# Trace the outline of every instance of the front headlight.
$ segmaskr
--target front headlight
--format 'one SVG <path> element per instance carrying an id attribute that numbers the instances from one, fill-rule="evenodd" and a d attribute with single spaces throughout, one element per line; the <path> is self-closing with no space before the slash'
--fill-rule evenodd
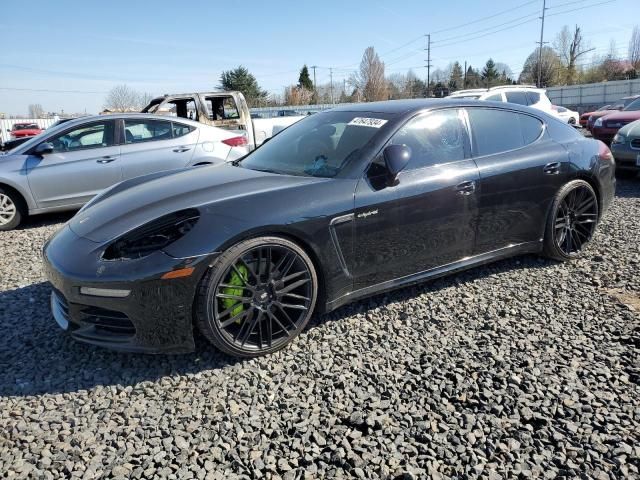
<path id="1" fill-rule="evenodd" d="M 587 121 L 591 123 L 592 123 L 594 119 L 593 116 L 594 115 L 591 115 L 589 116 Z"/>
<path id="2" fill-rule="evenodd" d="M 595 121 L 594 126 L 597 127 L 601 127 L 603 123 L 603 119 L 601 118 L 599 118 Z"/>
<path id="3" fill-rule="evenodd" d="M 612 141 L 612 143 L 617 144 L 622 144 L 626 143 L 626 139 L 627 140 L 625 135 L 620 133 L 617 133 L 614 137 Z"/>
<path id="4" fill-rule="evenodd" d="M 104 252 L 103 259 L 108 260 L 126 260 L 142 258 L 166 247 L 186 235 L 195 225 L 201 216 L 198 210 L 192 208 L 168 214 L 129 232 L 111 243 Z"/>

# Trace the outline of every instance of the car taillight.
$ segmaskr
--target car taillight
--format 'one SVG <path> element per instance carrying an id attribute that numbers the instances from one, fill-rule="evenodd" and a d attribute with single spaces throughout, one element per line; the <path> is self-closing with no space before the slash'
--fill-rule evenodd
<path id="1" fill-rule="evenodd" d="M 610 162 L 614 160 L 612 153 L 608 146 L 603 142 L 599 140 L 598 139 L 599 146 L 598 157 L 599 157 L 601 161 Z"/>
<path id="2" fill-rule="evenodd" d="M 223 143 L 229 146 L 234 147 L 246 146 L 248 143 L 246 137 L 242 136 L 238 136 L 236 137 L 232 137 L 221 141 Z"/>

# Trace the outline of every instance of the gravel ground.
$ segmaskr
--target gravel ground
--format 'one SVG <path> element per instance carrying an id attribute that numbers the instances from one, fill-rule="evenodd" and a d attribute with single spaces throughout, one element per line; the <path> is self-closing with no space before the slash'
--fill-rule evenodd
<path id="1" fill-rule="evenodd" d="M 557 477 L 607 478 L 640 477 L 640 182 L 619 181 L 617 196 L 583 259 L 567 264 L 556 264 L 531 256 L 513 259 L 350 305 L 319 319 L 285 351 L 252 361 L 234 361 L 215 352 L 201 339 L 195 354 L 176 356 L 148 356 L 120 354 L 78 344 L 63 335 L 49 316 L 48 288 L 41 274 L 39 252 L 42 244 L 69 216 L 48 217 L 30 222 L 23 230 L 0 233 L 0 476 L 42 478 L 68 477 L 169 478 L 446 478 Z"/>

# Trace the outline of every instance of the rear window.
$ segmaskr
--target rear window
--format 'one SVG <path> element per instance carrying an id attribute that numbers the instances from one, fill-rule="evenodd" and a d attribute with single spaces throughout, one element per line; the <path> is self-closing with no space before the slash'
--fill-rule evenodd
<path id="1" fill-rule="evenodd" d="M 502 102 L 502 95 L 500 94 L 495 94 L 486 98 L 485 100 L 490 101 L 495 101 Z"/>
<path id="2" fill-rule="evenodd" d="M 529 104 L 532 105 L 537 103 L 540 102 L 541 96 L 542 95 L 538 92 L 526 92 L 527 95 L 529 99 Z"/>
<path id="3" fill-rule="evenodd" d="M 506 92 L 505 94 L 507 102 L 521 105 L 525 105 L 525 106 L 529 104 L 527 97 L 527 92 L 520 92 L 514 91 L 516 92 Z"/>
<path id="4" fill-rule="evenodd" d="M 13 130 L 20 130 L 35 129 L 39 129 L 40 127 L 36 124 L 15 124 L 13 128 L 15 129 Z"/>

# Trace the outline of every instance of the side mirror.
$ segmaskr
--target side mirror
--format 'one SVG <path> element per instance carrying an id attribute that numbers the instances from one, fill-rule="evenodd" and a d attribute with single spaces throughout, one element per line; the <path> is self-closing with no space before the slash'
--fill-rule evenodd
<path id="1" fill-rule="evenodd" d="M 36 147 L 34 151 L 35 154 L 41 157 L 47 154 L 49 154 L 53 153 L 54 149 L 53 144 L 52 144 L 48 142 L 43 142 Z"/>
<path id="2" fill-rule="evenodd" d="M 411 157 L 411 149 L 406 145 L 389 145 L 383 150 L 383 155 L 388 174 L 388 184 L 393 186 L 396 182 L 397 176 L 407 165 Z"/>

